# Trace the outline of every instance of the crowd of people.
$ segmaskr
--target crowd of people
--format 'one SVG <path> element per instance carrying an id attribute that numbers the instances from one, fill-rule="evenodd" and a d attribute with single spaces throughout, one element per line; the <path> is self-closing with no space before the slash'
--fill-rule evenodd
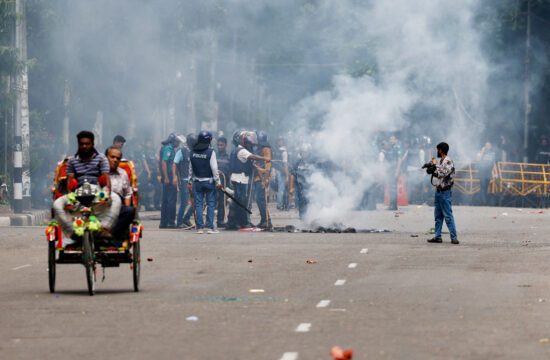
<path id="1" fill-rule="evenodd" d="M 126 172 L 117 167 L 123 158 L 126 139 L 118 134 L 103 155 L 93 147 L 93 133 L 85 131 L 78 134 L 79 151 L 67 163 L 68 187 L 73 180 L 97 183 L 99 178 L 106 175 L 109 180 L 105 185 L 114 192 L 120 201 L 117 205 L 103 215 L 105 237 L 118 236 L 134 218 L 136 201 L 130 201 L 136 185 L 139 189 L 140 207 L 144 210 L 161 210 L 160 228 L 196 229 L 198 233 L 217 233 L 219 228 L 234 230 L 245 228 L 269 229 L 273 226 L 268 206 L 271 198 L 275 199 L 277 210 L 282 211 L 297 208 L 302 220 L 308 209 L 312 173 L 318 172 L 331 177 L 336 171 L 346 170 L 347 164 L 337 164 L 315 154 L 311 144 L 303 141 L 291 141 L 289 145 L 282 136 L 276 138 L 273 146 L 267 133 L 263 131 L 238 130 L 228 139 L 219 132 L 215 137 L 208 130 L 183 136 L 173 132 L 157 147 L 150 140 L 131 146 L 126 157 L 134 162 L 138 182 L 132 186 Z M 410 138 L 403 143 L 396 134 L 373 139 L 371 151 L 360 157 L 370 156 L 373 163 L 381 164 L 382 174 L 366 188 L 357 205 L 357 210 L 375 210 L 378 203 L 386 201 L 388 210 L 398 210 L 398 194 L 406 187 L 409 203 L 428 203 L 432 196 L 431 185 L 418 165 L 432 161 L 435 156 L 430 138 L 426 136 Z M 479 204 L 490 204 L 490 180 L 495 177 L 496 163 L 507 159 L 507 153 L 487 140 L 475 158 L 480 183 Z M 544 137 L 537 152 L 537 162 L 550 164 L 550 147 Z M 67 205 L 63 200 L 53 205 L 63 228 L 69 232 L 72 224 L 61 212 Z M 250 215 L 254 201 L 260 213 L 260 222 L 252 225 Z M 92 175 L 88 174 L 90 167 L 96 167 Z"/>

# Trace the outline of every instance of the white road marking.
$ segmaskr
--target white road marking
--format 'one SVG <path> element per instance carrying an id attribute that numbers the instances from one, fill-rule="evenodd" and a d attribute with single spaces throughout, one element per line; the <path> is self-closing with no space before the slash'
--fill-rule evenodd
<path id="1" fill-rule="evenodd" d="M 329 309 L 329 311 L 333 311 L 342 312 L 348 311 L 346 309 L 340 308 L 335 308 L 333 309 Z"/>
<path id="2" fill-rule="evenodd" d="M 342 279 L 338 280 L 337 280 L 334 285 L 336 286 L 340 286 L 345 284 L 346 282 L 346 280 Z"/>
<path id="3" fill-rule="evenodd" d="M 250 289 L 249 292 L 252 293 L 264 293 L 264 290 L 262 289 Z"/>
<path id="4" fill-rule="evenodd" d="M 352 268 L 352 269 L 357 267 L 357 263 L 350 263 L 348 266 L 348 268 Z"/>
<path id="5" fill-rule="evenodd" d="M 331 301 L 329 300 L 322 300 L 315 306 L 318 308 L 323 308 L 328 306 L 329 305 Z"/>
<path id="6" fill-rule="evenodd" d="M 362 254 L 367 254 L 368 252 L 368 248 L 364 248 L 359 252 Z"/>
<path id="7" fill-rule="evenodd" d="M 33 266 L 30 264 L 24 264 L 26 265 L 17 266 L 19 267 L 12 268 L 12 270 L 17 270 L 28 267 Z"/>
<path id="8" fill-rule="evenodd" d="M 282 360 L 294 360 L 298 359 L 298 353 L 296 352 L 285 352 L 281 358 L 279 359 Z"/>
<path id="9" fill-rule="evenodd" d="M 302 323 L 298 325 L 298 327 L 294 330 L 297 332 L 309 332 L 311 325 L 311 323 Z"/>

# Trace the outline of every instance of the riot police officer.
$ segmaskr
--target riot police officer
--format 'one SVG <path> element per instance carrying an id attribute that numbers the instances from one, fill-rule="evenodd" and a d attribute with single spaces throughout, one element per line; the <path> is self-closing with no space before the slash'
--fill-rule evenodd
<path id="1" fill-rule="evenodd" d="M 269 161 L 269 159 L 253 154 L 253 147 L 258 144 L 256 133 L 248 131 L 235 133 L 233 139 L 234 143 L 238 144 L 233 150 L 230 156 L 230 170 L 231 174 L 230 179 L 235 192 L 234 196 L 240 204 L 248 204 L 248 192 L 250 184 L 249 182 L 255 169 L 257 170 L 258 166 L 253 164 L 253 160 L 265 161 Z M 228 220 L 227 229 L 234 230 L 249 226 L 246 210 L 242 209 L 234 200 L 230 205 Z"/>
<path id="2" fill-rule="evenodd" d="M 218 172 L 220 176 L 220 181 L 223 187 L 225 187 L 228 185 L 229 177 L 229 155 L 227 152 L 227 140 L 224 136 L 217 139 L 217 153 L 216 155 L 218 167 Z M 225 206 L 225 195 L 221 192 L 217 192 L 216 195 L 217 224 L 218 228 L 226 226 L 225 219 L 225 215 L 226 211 Z"/>
<path id="3" fill-rule="evenodd" d="M 160 155 L 159 170 L 161 174 L 162 192 L 161 219 L 159 228 L 175 228 L 176 207 L 177 197 L 177 178 L 173 178 L 172 165 L 175 157 L 176 149 L 180 142 L 177 133 L 171 133 L 166 140 L 162 142 L 162 146 L 160 150 Z"/>
<path id="4" fill-rule="evenodd" d="M 190 147 L 194 142 L 194 134 L 188 134 L 186 138 L 186 144 L 177 150 L 172 167 L 173 177 L 177 177 L 178 187 L 180 198 L 180 205 L 177 214 L 176 226 L 179 228 L 186 226 L 187 227 L 191 226 L 189 219 L 193 212 L 189 212 L 189 217 L 185 219 L 184 215 L 189 201 L 189 194 L 187 186 L 189 173 Z"/>
<path id="5" fill-rule="evenodd" d="M 222 189 L 218 172 L 216 154 L 210 146 L 212 139 L 212 134 L 208 131 L 203 130 L 199 134 L 197 140 L 190 153 L 190 158 L 188 188 L 192 193 L 194 199 L 196 218 L 197 233 L 202 234 L 205 230 L 209 234 L 218 233 L 213 224 L 214 220 L 216 188 Z M 203 211 L 205 201 L 207 206 L 207 214 L 206 229 L 203 218 Z"/>
<path id="6" fill-rule="evenodd" d="M 261 169 L 254 178 L 254 192 L 257 205 L 261 216 L 261 220 L 257 227 L 262 228 L 271 228 L 272 226 L 268 208 L 268 196 L 270 180 L 271 162 L 267 161 L 262 164 L 263 166 L 258 165 L 258 169 Z M 272 151 L 269 143 L 267 134 L 263 131 L 257 131 L 258 146 L 256 154 L 270 160 L 272 159 Z"/>
<path id="7" fill-rule="evenodd" d="M 297 160 L 293 165 L 291 169 L 291 179 L 290 184 L 289 197 L 297 195 L 297 205 L 299 212 L 300 219 L 303 221 L 308 208 L 309 201 L 308 196 L 308 191 L 310 187 L 310 179 L 314 169 L 315 165 L 311 156 L 311 145 L 305 142 L 302 146 L 299 158 Z"/>

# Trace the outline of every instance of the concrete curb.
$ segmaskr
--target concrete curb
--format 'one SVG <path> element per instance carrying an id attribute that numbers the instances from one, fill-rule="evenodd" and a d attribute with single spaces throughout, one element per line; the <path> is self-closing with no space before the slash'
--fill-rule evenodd
<path id="1" fill-rule="evenodd" d="M 42 225 L 45 220 L 49 220 L 50 216 L 50 210 L 37 210 L 35 211 L 31 211 L 24 214 L 16 214 L 4 216 L 0 216 L 0 226 L 31 226 Z"/>

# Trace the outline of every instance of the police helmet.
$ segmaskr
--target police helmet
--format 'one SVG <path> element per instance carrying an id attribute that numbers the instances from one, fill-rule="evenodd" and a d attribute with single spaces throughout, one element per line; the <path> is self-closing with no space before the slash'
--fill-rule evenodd
<path id="1" fill-rule="evenodd" d="M 251 131 L 246 131 L 242 133 L 241 138 L 240 144 L 245 147 L 249 148 L 253 146 L 258 144 L 257 136 L 255 132 Z"/>
<path id="2" fill-rule="evenodd" d="M 232 142 L 235 147 L 241 143 L 241 135 L 242 137 L 243 130 L 237 130 L 233 133 L 232 138 Z"/>
<path id="3" fill-rule="evenodd" d="M 268 143 L 268 137 L 267 133 L 261 130 L 256 131 L 256 132 L 258 144 L 263 145 L 267 145 Z"/>
<path id="4" fill-rule="evenodd" d="M 186 136 L 186 140 L 187 146 L 191 149 L 192 149 L 197 141 L 197 138 L 195 134 L 191 133 L 190 133 Z"/>
<path id="5" fill-rule="evenodd" d="M 194 150 L 198 150 L 198 151 L 207 149 L 209 147 L 212 140 L 212 135 L 209 131 L 203 130 L 199 133 L 199 134 L 196 142 L 193 147 Z"/>
<path id="6" fill-rule="evenodd" d="M 162 141 L 163 146 L 164 145 L 175 142 L 175 141 L 179 142 L 181 141 L 178 137 L 179 135 L 175 132 L 171 132 L 173 133 L 170 133 L 166 140 Z"/>

